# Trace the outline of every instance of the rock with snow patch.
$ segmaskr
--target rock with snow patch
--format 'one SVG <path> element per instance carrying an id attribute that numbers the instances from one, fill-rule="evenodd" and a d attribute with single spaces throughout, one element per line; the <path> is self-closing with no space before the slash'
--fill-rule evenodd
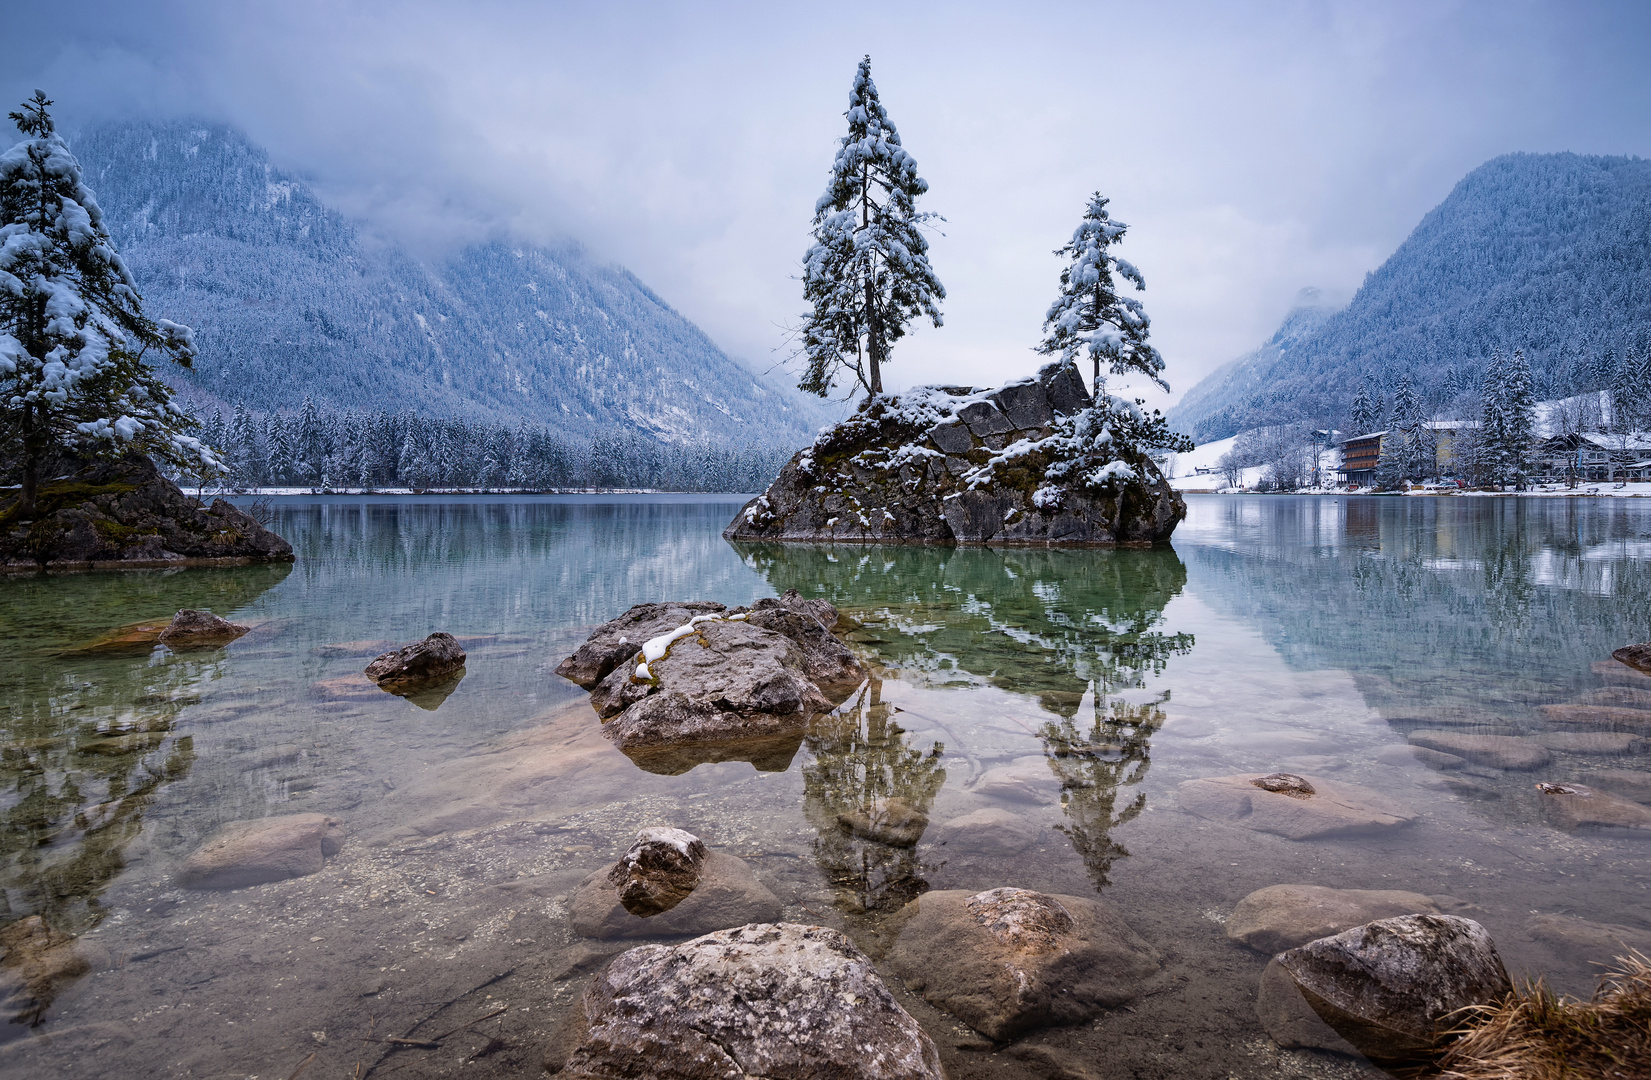
<path id="1" fill-rule="evenodd" d="M 919 387 L 899 395 L 880 395 L 792 459 L 768 490 L 745 506 L 723 534 L 731 540 L 976 543 L 1145 544 L 1165 541 L 1187 510 L 1148 457 L 1119 433 L 1139 419 L 1134 406 L 1119 399 L 1093 402 L 1075 368 L 1050 363 L 1035 377 L 1017 380 L 993 391 L 954 386 Z"/>
<path id="2" fill-rule="evenodd" d="M 723 612 L 727 606 L 716 602 L 682 602 L 650 603 L 634 605 L 623 614 L 599 626 L 573 654 L 563 659 L 555 672 L 586 690 L 591 690 L 621 664 L 636 655 L 647 640 L 675 629 L 699 615 Z"/>

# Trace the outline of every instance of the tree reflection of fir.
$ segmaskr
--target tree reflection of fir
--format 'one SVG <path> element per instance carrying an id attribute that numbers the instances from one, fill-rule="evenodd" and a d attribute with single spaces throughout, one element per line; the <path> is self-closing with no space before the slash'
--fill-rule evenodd
<path id="1" fill-rule="evenodd" d="M 891 708 L 880 700 L 881 682 L 873 678 L 853 702 L 832 715 L 821 717 L 804 741 L 814 760 L 804 768 L 805 815 L 816 830 L 815 858 L 836 895 L 836 905 L 852 916 L 894 911 L 928 889 L 915 849 L 934 799 L 947 778 L 940 761 L 945 747 L 937 741 L 928 752 L 909 745 L 905 731 L 891 719 Z"/>

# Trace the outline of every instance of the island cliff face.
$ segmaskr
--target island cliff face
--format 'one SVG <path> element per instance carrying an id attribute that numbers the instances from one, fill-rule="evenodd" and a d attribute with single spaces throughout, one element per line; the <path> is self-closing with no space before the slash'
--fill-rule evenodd
<path id="1" fill-rule="evenodd" d="M 1166 541 L 1187 510 L 1148 456 L 1116 433 L 1117 410 L 1134 408 L 1116 399 L 1098 408 L 1074 368 L 1051 363 L 1034 376 L 991 390 L 943 386 L 915 388 L 901 395 L 879 395 L 852 418 L 824 431 L 811 446 L 794 456 L 766 492 L 747 504 L 722 534 L 729 540 L 760 541 L 1146 545 Z"/>

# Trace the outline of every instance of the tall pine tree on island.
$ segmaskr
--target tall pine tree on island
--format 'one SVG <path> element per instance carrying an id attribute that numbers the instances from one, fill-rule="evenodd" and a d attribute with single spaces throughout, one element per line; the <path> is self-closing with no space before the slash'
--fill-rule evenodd
<path id="1" fill-rule="evenodd" d="M 32 519 L 43 470 L 62 454 L 84 457 L 115 456 L 137 449 L 188 472 L 209 476 L 223 470 L 217 454 L 188 432 L 199 425 L 171 401 L 171 392 L 145 357 L 150 351 L 188 367 L 195 352 L 189 328 L 145 315 L 133 275 L 114 248 L 93 193 L 84 185 L 81 168 L 57 132 L 48 110 L 53 103 L 39 91 L 9 116 L 25 138 L 0 156 L 0 418 L 0 450 L 20 475 L 21 495 L 6 514 L 14 520 Z"/>
<path id="2" fill-rule="evenodd" d="M 928 245 L 920 227 L 939 215 L 916 211 L 915 202 L 928 189 L 880 101 L 867 55 L 859 64 L 846 114 L 850 131 L 840 142 L 827 191 L 816 203 L 813 221 L 813 242 L 804 259 L 804 297 L 812 306 L 799 331 L 807 365 L 799 389 L 826 397 L 844 369 L 870 397 L 882 393 L 882 367 L 888 362 L 890 349 L 916 317 L 927 316 L 935 327 L 943 325 L 939 305 L 946 292 L 928 262 Z"/>
<path id="3" fill-rule="evenodd" d="M 1111 246 L 1122 241 L 1129 226 L 1109 218 L 1108 199 L 1097 192 L 1092 195 L 1081 220 L 1070 241 L 1054 252 L 1070 259 L 1060 276 L 1060 293 L 1044 318 L 1045 337 L 1035 349 L 1044 355 L 1059 355 L 1064 363 L 1075 364 L 1080 355 L 1088 355 L 1094 363 L 1093 386 L 1097 398 L 1103 393 L 1102 362 L 1114 375 L 1143 374 L 1165 390 L 1163 357 L 1148 341 L 1150 321 L 1138 299 L 1118 294 L 1117 277 L 1134 284 L 1136 291 L 1145 290 L 1144 278 L 1136 267 L 1112 254 Z"/>

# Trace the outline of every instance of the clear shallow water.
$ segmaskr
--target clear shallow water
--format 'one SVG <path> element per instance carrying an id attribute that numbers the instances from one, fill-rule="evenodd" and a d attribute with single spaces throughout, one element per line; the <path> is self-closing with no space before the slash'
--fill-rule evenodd
<path id="1" fill-rule="evenodd" d="M 1548 730 L 1539 705 L 1572 700 L 1608 682 L 1591 667 L 1621 643 L 1651 638 L 1651 511 L 1616 500 L 1195 498 L 1171 550 L 1117 551 L 731 546 L 718 537 L 738 502 L 640 496 L 614 499 L 281 499 L 276 526 L 300 552 L 295 566 L 0 580 L 0 628 L 12 646 L 0 664 L 3 920 L 33 915 L 80 940 L 96 971 L 59 982 L 38 1026 L 10 1025 L 0 1064 L 5 1075 L 287 1075 L 308 1055 L 326 1073 L 530 1073 L 598 954 L 617 947 L 578 940 L 567 927 L 566 895 L 587 873 L 612 863 L 642 825 L 675 824 L 748 861 L 798 920 L 839 925 L 876 954 L 898 929 L 888 916 L 923 889 L 1016 886 L 1103 897 L 1164 954 L 1172 988 L 1080 1028 L 1045 1032 L 995 1054 L 960 1050 L 954 1023 L 912 998 L 903 999 L 938 1040 L 951 1075 L 1061 1076 L 1107 1065 L 1143 1076 L 1360 1075 L 1343 1059 L 1274 1049 L 1253 1019 L 1253 990 L 1264 959 L 1226 941 L 1220 921 L 1249 890 L 1290 880 L 1443 894 L 1489 927 L 1511 966 L 1585 991 L 1597 956 L 1538 931 L 1552 914 L 1650 931 L 1651 841 L 1557 831 L 1543 816 L 1532 784 L 1651 766 L 1651 757 L 1563 754 L 1538 772 L 1425 769 L 1402 749 L 1407 731 L 1448 722 L 1529 735 Z M 605 742 L 581 692 L 551 672 L 595 624 L 648 599 L 703 598 L 738 604 L 791 587 L 829 598 L 862 625 L 848 637 L 878 677 L 797 745 L 760 762 L 678 763 L 675 776 L 641 770 Z M 1176 784 L 1196 777 L 1281 768 L 1366 785 L 1408 802 L 1419 822 L 1387 837 L 1293 842 L 1179 810 Z M 169 876 L 205 835 L 224 822 L 306 810 L 340 816 L 350 839 L 320 875 L 233 892 L 178 891 Z M 438 628 L 469 639 L 467 677 L 446 700 L 410 703 L 355 678 L 381 641 L 410 641 Z M 256 628 L 224 651 L 74 652 L 110 627 L 205 606 Z M 1004 857 L 943 841 L 947 821 L 988 806 L 1008 809 L 1039 830 L 1027 850 Z M 889 847 L 839 824 L 896 797 L 920 808 L 932 823 L 916 847 Z M 506 971 L 510 974 L 439 1012 L 425 1037 L 505 1004 L 510 1010 L 426 1052 L 361 1040 L 406 1030 L 450 999 Z"/>

